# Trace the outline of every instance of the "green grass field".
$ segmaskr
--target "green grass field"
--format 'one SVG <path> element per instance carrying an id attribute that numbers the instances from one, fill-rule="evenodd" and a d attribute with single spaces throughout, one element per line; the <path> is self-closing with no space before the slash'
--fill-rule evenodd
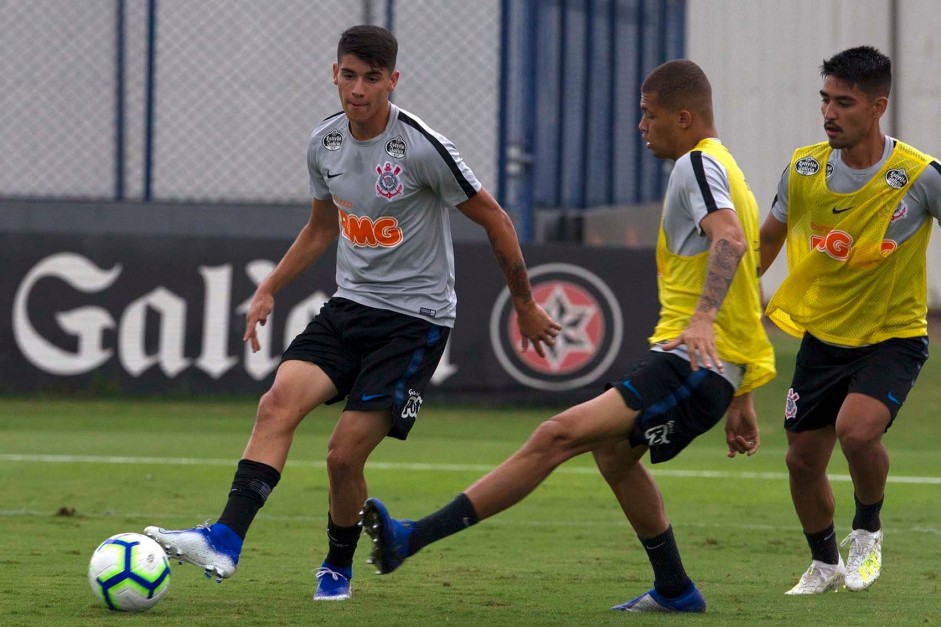
<path id="1" fill-rule="evenodd" d="M 796 342 L 777 336 L 779 379 L 757 392 L 763 447 L 753 458 L 727 459 L 721 427 L 699 439 L 677 459 L 656 469 L 687 569 L 707 597 L 708 613 L 700 616 L 639 616 L 610 612 L 608 608 L 648 589 L 653 579 L 644 553 L 588 455 L 566 463 L 524 503 L 468 531 L 430 546 L 391 576 L 378 577 L 366 563 L 368 537 L 361 541 L 351 602 L 313 604 L 314 574 L 325 552 L 326 496 L 323 456 L 337 410 L 318 410 L 302 424 L 282 481 L 251 529 L 237 576 L 219 585 L 204 578 L 199 569 L 174 563 L 169 595 L 149 613 L 134 616 L 108 612 L 93 597 L 86 579 L 87 560 L 98 543 L 110 535 L 154 524 L 169 527 L 189 526 L 218 516 L 253 419 L 255 399 L 211 401 L 33 398 L 0 398 L 0 625 L 288 625 L 311 624 L 366 625 L 665 625 L 941 625 L 941 456 L 937 450 L 941 435 L 941 361 L 930 359 L 898 420 L 886 437 L 893 463 L 882 520 L 886 531 L 883 577 L 870 591 L 805 598 L 784 596 L 809 563 L 809 554 L 790 502 L 784 463 L 785 439 L 780 423 Z M 367 470 L 371 493 L 384 499 L 397 517 L 417 517 L 436 509 L 516 449 L 551 409 L 453 408 L 431 398 L 409 442 L 387 441 L 378 449 Z M 830 467 L 837 500 L 837 533 L 846 535 L 852 518 L 852 489 L 839 451 Z"/>

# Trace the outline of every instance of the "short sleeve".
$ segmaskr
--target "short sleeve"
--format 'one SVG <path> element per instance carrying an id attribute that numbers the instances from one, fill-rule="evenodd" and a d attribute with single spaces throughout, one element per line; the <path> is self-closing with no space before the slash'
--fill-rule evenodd
<path id="1" fill-rule="evenodd" d="M 773 200 L 770 213 L 774 218 L 783 223 L 787 223 L 788 205 L 788 188 L 790 165 L 784 169 L 779 181 L 776 194 Z"/>
<path id="2" fill-rule="evenodd" d="M 326 200 L 331 198 L 331 194 L 328 188 L 318 163 L 318 147 L 320 143 L 315 134 L 312 134 L 308 145 L 307 156 L 307 160 L 309 176 L 309 192 L 312 198 L 320 200 Z"/>

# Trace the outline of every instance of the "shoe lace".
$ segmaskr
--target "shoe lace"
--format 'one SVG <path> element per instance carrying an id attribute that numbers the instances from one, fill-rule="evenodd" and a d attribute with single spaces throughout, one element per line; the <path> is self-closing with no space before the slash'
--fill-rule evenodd
<path id="1" fill-rule="evenodd" d="M 329 576 L 332 577 L 333 581 L 339 581 L 341 578 L 345 580 L 348 579 L 344 575 L 329 568 L 325 567 L 321 567 L 315 571 L 315 577 L 319 579 L 325 576 Z"/>
<path id="2" fill-rule="evenodd" d="M 833 575 L 833 571 L 825 568 L 813 562 L 801 578 L 799 584 L 802 589 L 814 589 L 827 582 Z M 835 564 L 833 568 L 835 570 L 837 566 Z"/>
<path id="3" fill-rule="evenodd" d="M 851 543 L 847 565 L 849 570 L 857 570 L 869 555 L 871 551 L 874 540 L 870 538 L 868 534 L 859 530 L 853 530 L 840 544 L 841 547 Z"/>
<path id="4" fill-rule="evenodd" d="M 802 587 L 815 587 L 818 583 L 822 583 L 826 579 L 826 574 L 819 568 L 815 564 L 811 564 L 801 579 Z"/>

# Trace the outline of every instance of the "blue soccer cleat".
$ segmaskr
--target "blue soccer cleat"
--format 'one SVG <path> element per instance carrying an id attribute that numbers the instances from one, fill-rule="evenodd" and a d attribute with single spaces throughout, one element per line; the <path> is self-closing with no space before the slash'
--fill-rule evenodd
<path id="1" fill-rule="evenodd" d="M 146 527 L 144 531 L 146 535 L 155 540 L 165 549 L 169 558 L 178 560 L 180 564 L 187 562 L 203 568 L 207 578 L 215 578 L 220 584 L 223 579 L 230 577 L 235 573 L 238 563 L 242 540 L 234 531 L 219 522 L 211 526 L 204 524 L 191 529 L 179 530 L 168 530 L 153 526 Z"/>
<path id="2" fill-rule="evenodd" d="M 699 590 L 691 583 L 689 588 L 682 594 L 677 597 L 669 598 L 663 597 L 654 588 L 642 595 L 623 604 L 614 606 L 611 610 L 633 612 L 656 612 L 679 613 L 701 613 L 706 611 L 706 603 Z"/>
<path id="3" fill-rule="evenodd" d="M 320 568 L 316 572 L 318 583 L 317 589 L 313 597 L 314 601 L 336 601 L 349 599 L 351 596 L 351 588 L 352 568 L 340 568 L 332 566 L 325 561 Z"/>
<path id="4" fill-rule="evenodd" d="M 368 562 L 376 566 L 376 574 L 386 574 L 390 573 L 399 567 L 405 559 L 412 555 L 410 547 L 410 540 L 414 530 L 414 522 L 410 520 L 396 520 L 390 516 L 386 507 L 378 498 L 368 498 L 365 503 L 361 515 L 361 523 L 365 531 L 372 539 L 373 547 Z"/>

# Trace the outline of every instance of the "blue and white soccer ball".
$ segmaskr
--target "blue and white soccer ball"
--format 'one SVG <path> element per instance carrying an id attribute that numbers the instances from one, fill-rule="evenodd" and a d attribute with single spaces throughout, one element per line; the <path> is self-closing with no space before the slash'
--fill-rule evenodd
<path id="1" fill-rule="evenodd" d="M 167 557 L 162 547 L 152 539 L 139 533 L 122 533 L 111 537 L 100 544 L 91 557 L 88 574 L 89 581 L 94 593 L 109 609 L 131 612 L 145 611 L 157 604 L 168 592 L 170 581 L 170 569 Z"/>

